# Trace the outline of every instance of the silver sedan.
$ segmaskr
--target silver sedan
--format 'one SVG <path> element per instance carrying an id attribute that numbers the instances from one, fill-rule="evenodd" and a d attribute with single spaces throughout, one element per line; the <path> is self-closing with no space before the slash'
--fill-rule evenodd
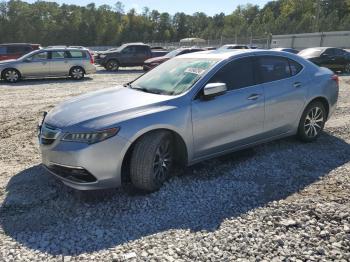
<path id="1" fill-rule="evenodd" d="M 39 136 L 43 165 L 53 174 L 58 177 L 67 185 L 77 189 L 84 190 L 117 187 L 130 181 L 137 188 L 148 191 L 158 190 L 171 175 L 175 165 L 191 165 L 200 161 L 276 139 L 294 135 L 306 142 L 314 141 L 320 136 L 325 124 L 335 109 L 338 97 L 338 77 L 329 70 L 319 67 L 296 55 L 283 52 L 251 50 L 229 51 L 207 51 L 180 56 L 168 61 L 126 85 L 87 94 L 72 99 L 63 103 L 52 110 L 44 118 Z"/>

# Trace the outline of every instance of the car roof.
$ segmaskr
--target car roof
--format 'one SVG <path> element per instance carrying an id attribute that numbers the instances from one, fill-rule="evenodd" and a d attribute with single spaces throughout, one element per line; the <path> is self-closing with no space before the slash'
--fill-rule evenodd
<path id="1" fill-rule="evenodd" d="M 26 43 L 4 43 L 0 44 L 0 46 L 5 46 L 10 45 L 14 46 L 19 45 L 23 46 L 21 45 L 39 45 L 41 44 Z"/>

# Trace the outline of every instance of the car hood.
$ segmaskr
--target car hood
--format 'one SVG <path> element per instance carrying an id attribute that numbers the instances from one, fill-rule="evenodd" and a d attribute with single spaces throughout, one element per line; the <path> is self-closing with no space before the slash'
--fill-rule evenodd
<path id="1" fill-rule="evenodd" d="M 0 61 L 0 67 L 1 65 L 10 64 L 14 62 L 18 60 L 15 59 L 11 59 L 7 60 L 4 60 Z"/>
<path id="2" fill-rule="evenodd" d="M 125 87 L 119 86 L 90 93 L 67 100 L 50 111 L 45 118 L 45 123 L 59 128 L 70 127 L 78 124 L 91 129 L 97 129 L 106 127 L 109 125 L 115 124 L 138 116 L 143 112 L 160 108 L 166 104 L 165 102 L 173 98 L 173 96 L 154 94 L 144 92 Z"/>
<path id="3" fill-rule="evenodd" d="M 165 61 L 170 59 L 169 58 L 164 56 L 160 57 L 151 58 L 145 61 L 145 63 L 153 63 L 160 62 L 158 63 L 163 62 Z"/>

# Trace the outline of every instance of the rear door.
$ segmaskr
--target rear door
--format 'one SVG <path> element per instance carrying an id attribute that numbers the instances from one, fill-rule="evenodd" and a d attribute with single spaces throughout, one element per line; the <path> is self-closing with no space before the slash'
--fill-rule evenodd
<path id="1" fill-rule="evenodd" d="M 57 76 L 68 75 L 71 66 L 69 62 L 70 58 L 69 59 L 70 55 L 69 56 L 68 51 L 62 50 L 59 50 L 55 51 L 50 51 L 50 75 L 55 76 Z"/>
<path id="2" fill-rule="evenodd" d="M 334 49 L 335 55 L 335 67 L 333 67 L 337 70 L 343 70 L 345 67 L 347 63 L 346 57 L 346 53 L 345 50 L 340 49 L 336 48 Z"/>
<path id="3" fill-rule="evenodd" d="M 298 119 L 298 117 L 305 104 L 307 91 L 306 84 L 308 80 L 308 77 L 301 73 L 303 66 L 293 60 L 284 57 L 276 56 L 259 56 L 257 69 L 259 77 L 259 81 L 263 87 L 265 95 L 265 116 L 264 131 L 267 132 L 269 137 L 282 134 L 291 131 Z"/>
<path id="4" fill-rule="evenodd" d="M 264 115 L 264 95 L 262 86 L 256 83 L 254 69 L 254 58 L 250 57 L 245 57 L 230 62 L 219 70 L 207 83 L 226 83 L 228 90 L 225 94 L 221 95 L 209 100 L 201 99 L 199 95 L 192 103 L 192 113 L 193 135 L 196 159 L 228 150 L 235 147 L 251 143 L 257 141 L 263 131 Z"/>
<path id="5" fill-rule="evenodd" d="M 38 77 L 42 76 L 43 77 L 48 76 L 50 75 L 49 52 L 47 51 L 42 51 L 37 53 L 36 53 L 28 58 L 27 60 L 22 62 L 18 67 L 21 73 L 24 77 Z"/>

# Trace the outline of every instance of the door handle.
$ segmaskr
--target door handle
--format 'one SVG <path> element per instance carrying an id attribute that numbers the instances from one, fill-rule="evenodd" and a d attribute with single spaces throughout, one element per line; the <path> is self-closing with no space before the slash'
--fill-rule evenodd
<path id="1" fill-rule="evenodd" d="M 251 95 L 246 99 L 251 100 L 257 100 L 260 96 L 260 94 L 253 94 Z"/>
<path id="2" fill-rule="evenodd" d="M 293 84 L 295 88 L 298 88 L 302 86 L 301 82 L 296 82 Z"/>

